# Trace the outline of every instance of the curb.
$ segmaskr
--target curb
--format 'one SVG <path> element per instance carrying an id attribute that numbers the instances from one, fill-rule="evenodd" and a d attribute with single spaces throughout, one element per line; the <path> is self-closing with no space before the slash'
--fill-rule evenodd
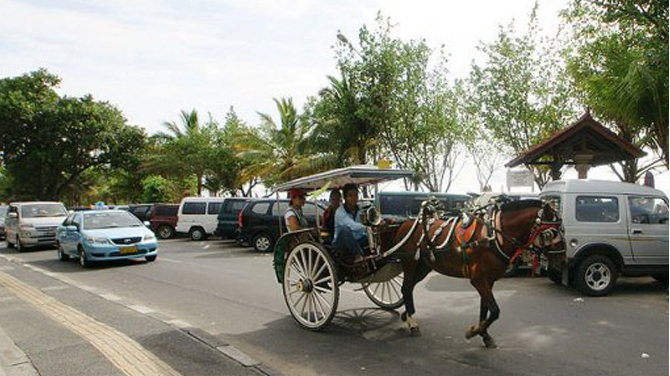
<path id="1" fill-rule="evenodd" d="M 8 262 L 20 265 L 25 268 L 48 276 L 68 285 L 81 289 L 101 298 L 124 307 L 173 327 L 200 342 L 215 350 L 245 367 L 265 376 L 277 376 L 281 374 L 238 349 L 228 343 L 222 341 L 212 334 L 181 320 L 119 296 L 112 294 L 104 293 L 93 287 L 76 284 L 73 280 L 56 272 L 52 272 L 36 266 L 12 256 L 0 254 L 0 258 Z M 19 349 L 27 361 L 34 373 L 3 373 L 2 351 L 2 332 L 0 328 L 0 376 L 30 376 L 39 375 L 30 362 L 26 355 Z"/>
<path id="2" fill-rule="evenodd" d="M 39 374 L 28 357 L 12 340 L 0 327 L 0 376 L 38 376 Z"/>

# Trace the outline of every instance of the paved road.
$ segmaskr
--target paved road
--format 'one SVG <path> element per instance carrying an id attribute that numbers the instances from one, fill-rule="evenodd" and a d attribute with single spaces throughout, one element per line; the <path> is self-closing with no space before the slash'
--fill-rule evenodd
<path id="1" fill-rule="evenodd" d="M 14 250 L 0 249 L 0 255 L 12 262 L 0 259 L 0 270 L 53 296 L 129 336 L 182 374 L 206 374 L 207 370 L 224 369 L 297 375 L 404 375 L 408 374 L 497 375 L 632 375 L 666 375 L 668 368 L 668 290 L 649 278 L 623 279 L 610 296 L 602 298 L 581 298 L 577 292 L 553 284 L 546 279 L 514 278 L 500 281 L 494 289 L 502 311 L 501 318 L 490 330 L 500 347 L 494 350 L 485 349 L 479 339 L 465 340 L 462 333 L 477 320 L 479 297 L 466 281 L 431 274 L 417 288 L 417 318 L 422 328 L 422 337 L 411 337 L 396 313 L 375 309 L 362 292 L 355 291 L 356 285 L 344 285 L 338 314 L 327 331 L 315 333 L 300 329 L 287 312 L 280 287 L 273 278 L 270 255 L 253 253 L 250 248 L 239 248 L 222 241 L 191 242 L 187 240 L 170 240 L 161 243 L 161 254 L 155 263 L 123 262 L 82 269 L 74 262 L 58 262 L 54 250 L 39 250 L 18 254 Z M 72 332 L 56 324 L 50 324 L 50 345 L 23 333 L 28 322 L 43 322 L 38 311 L 11 302 L 11 294 L 0 287 L 0 326 L 19 344 L 29 357 L 37 355 L 38 366 L 55 369 L 42 374 L 65 375 L 68 364 L 85 361 L 96 366 L 94 374 L 107 374 L 109 362 L 94 362 L 98 355 L 93 347 L 79 344 Z M 234 368 L 228 357 L 217 357 L 211 346 L 196 346 L 185 341 L 166 320 L 180 327 L 198 327 L 201 335 L 240 350 L 252 360 L 261 361 L 263 366 Z M 69 337 L 74 351 L 60 349 L 55 341 L 68 343 Z M 122 314 L 124 318 L 132 313 L 131 325 L 115 317 Z M 162 317 L 164 321 L 147 323 L 153 317 Z M 78 355 L 76 346 L 82 346 L 84 354 Z"/>

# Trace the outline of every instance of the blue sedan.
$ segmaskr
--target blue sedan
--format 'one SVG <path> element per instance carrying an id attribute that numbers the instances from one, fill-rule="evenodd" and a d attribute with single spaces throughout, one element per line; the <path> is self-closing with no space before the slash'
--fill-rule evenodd
<path id="1" fill-rule="evenodd" d="M 133 215 L 126 211 L 114 210 L 98 210 L 94 211 L 78 212 L 70 214 L 57 231 L 58 255 L 60 260 L 65 261 L 72 257 L 77 257 L 82 267 L 88 267 L 94 261 L 117 260 L 135 258 L 144 258 L 150 262 L 155 261 L 157 257 L 157 242 L 154 233 L 149 229 Z"/>

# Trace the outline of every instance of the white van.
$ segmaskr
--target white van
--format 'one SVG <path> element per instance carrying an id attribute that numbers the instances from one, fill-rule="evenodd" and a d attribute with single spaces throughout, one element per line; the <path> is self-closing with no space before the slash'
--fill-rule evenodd
<path id="1" fill-rule="evenodd" d="M 15 202 L 10 204 L 6 214 L 5 225 L 7 246 L 11 248 L 16 247 L 19 252 L 29 247 L 41 245 L 55 245 L 57 228 L 67 217 L 68 213 L 64 205 L 59 202 Z"/>
<path id="2" fill-rule="evenodd" d="M 668 199 L 662 191 L 653 188 L 623 182 L 590 180 L 561 180 L 548 183 L 540 195 L 543 200 L 552 201 L 560 211 L 562 216 L 566 246 L 566 260 L 549 260 L 547 271 L 548 277 L 558 284 L 574 284 L 585 294 L 592 296 L 606 295 L 610 292 L 620 274 L 628 276 L 649 275 L 667 284 L 669 259 L 668 246 Z"/>
<path id="3" fill-rule="evenodd" d="M 176 229 L 177 234 L 188 234 L 192 240 L 198 241 L 206 239 L 209 235 L 213 235 L 217 227 L 218 223 L 217 218 L 224 200 L 224 198 L 187 197 L 181 200 L 178 212 L 178 219 Z"/>

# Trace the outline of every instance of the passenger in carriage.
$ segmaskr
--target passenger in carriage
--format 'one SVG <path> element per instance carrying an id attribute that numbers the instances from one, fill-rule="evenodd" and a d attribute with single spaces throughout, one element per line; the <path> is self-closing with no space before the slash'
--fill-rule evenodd
<path id="1" fill-rule="evenodd" d="M 333 189 L 330 193 L 330 204 L 326 210 L 324 211 L 322 223 L 323 225 L 323 231 L 327 232 L 331 240 L 335 233 L 335 214 L 337 210 L 341 205 L 341 194 L 339 189 Z"/>
<path id="2" fill-rule="evenodd" d="M 288 207 L 284 216 L 286 226 L 289 232 L 293 232 L 310 227 L 303 213 L 302 208 L 304 206 L 306 199 L 306 192 L 300 189 L 292 189 L 289 193 L 290 201 L 289 207 Z"/>
<path id="3" fill-rule="evenodd" d="M 358 205 L 358 187 L 354 184 L 350 183 L 345 185 L 343 189 L 344 203 L 335 211 L 335 233 L 333 243 L 334 247 L 340 251 L 344 251 L 346 256 L 354 262 L 362 261 L 364 254 L 364 250 L 367 246 L 367 227 L 361 223 L 360 212 Z"/>

